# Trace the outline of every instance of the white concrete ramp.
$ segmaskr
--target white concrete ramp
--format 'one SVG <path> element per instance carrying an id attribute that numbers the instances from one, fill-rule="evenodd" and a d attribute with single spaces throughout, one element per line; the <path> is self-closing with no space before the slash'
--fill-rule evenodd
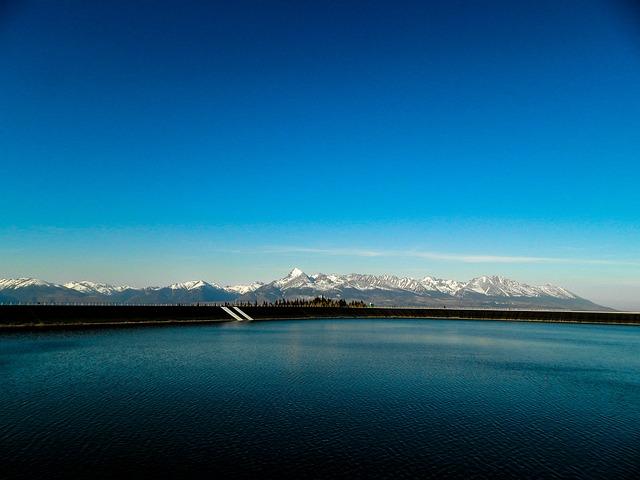
<path id="1" fill-rule="evenodd" d="M 243 311 L 238 307 L 233 307 L 238 313 L 248 320 L 251 321 L 254 319 L 251 317 Z"/>
<path id="2" fill-rule="evenodd" d="M 223 305 L 222 309 L 237 321 L 244 321 L 244 318 L 241 317 L 237 315 L 237 314 L 227 307 L 224 307 Z"/>

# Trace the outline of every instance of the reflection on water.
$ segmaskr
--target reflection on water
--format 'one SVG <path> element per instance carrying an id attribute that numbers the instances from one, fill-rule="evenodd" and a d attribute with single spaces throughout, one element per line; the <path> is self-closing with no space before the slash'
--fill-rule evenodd
<path id="1" fill-rule="evenodd" d="M 0 337 L 0 477 L 110 477 L 122 474 L 193 477 L 209 473 L 233 475 L 297 475 L 309 477 L 468 477 L 635 478 L 640 474 L 640 327 L 428 320 L 314 320 L 34 334 L 5 334 Z"/>

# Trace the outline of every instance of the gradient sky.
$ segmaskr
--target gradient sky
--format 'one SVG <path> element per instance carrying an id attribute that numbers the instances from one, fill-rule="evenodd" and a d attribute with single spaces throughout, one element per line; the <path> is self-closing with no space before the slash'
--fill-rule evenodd
<path id="1" fill-rule="evenodd" d="M 618 307 L 640 309 L 640 11 L 632 1 L 416 1 L 319 2 L 0 1 L 0 277 L 33 276 L 52 281 L 86 279 L 139 286 L 200 278 L 225 284 L 282 277 L 294 264 L 307 271 L 381 273 L 466 279 L 483 274 L 501 274 L 523 282 L 559 284 L 594 301 Z"/>

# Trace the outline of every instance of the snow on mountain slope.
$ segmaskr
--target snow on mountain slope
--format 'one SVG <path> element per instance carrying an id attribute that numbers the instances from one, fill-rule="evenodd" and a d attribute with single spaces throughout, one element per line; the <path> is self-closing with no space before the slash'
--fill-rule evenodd
<path id="1" fill-rule="evenodd" d="M 268 285 L 284 291 L 295 289 L 313 289 L 320 294 L 324 292 L 340 290 L 347 288 L 364 291 L 373 290 L 382 290 L 410 292 L 419 295 L 431 295 L 435 293 L 453 296 L 467 295 L 473 293 L 487 296 L 506 297 L 550 297 L 562 299 L 574 299 L 578 297 L 565 289 L 551 285 L 539 286 L 532 286 L 499 276 L 485 276 L 477 277 L 467 282 L 441 279 L 427 276 L 419 280 L 409 277 L 400 277 L 392 275 L 349 274 L 345 275 L 329 275 L 321 273 L 310 276 L 298 268 L 294 268 L 286 277 L 272 282 Z"/>
<path id="2" fill-rule="evenodd" d="M 578 296 L 567 290 L 561 287 L 556 286 L 548 284 L 542 286 L 536 287 L 545 295 L 546 295 L 558 298 L 571 299 L 579 298 Z"/>
<path id="3" fill-rule="evenodd" d="M 0 290 L 9 289 L 17 289 L 29 287 L 60 287 L 60 285 L 55 284 L 51 283 L 41 280 L 33 278 L 19 278 L 15 279 L 0 279 Z"/>
<path id="4" fill-rule="evenodd" d="M 346 285 L 361 290 L 381 289 L 384 290 L 404 290 L 416 293 L 423 293 L 425 289 L 418 280 L 407 277 L 399 277 L 391 275 L 377 275 L 349 274 L 341 277 Z"/>
<path id="5" fill-rule="evenodd" d="M 256 282 L 246 285 L 235 285 L 223 287 L 226 291 L 236 293 L 241 295 L 247 293 L 252 292 L 265 285 L 263 282 Z"/>
<path id="6" fill-rule="evenodd" d="M 344 284 L 344 282 L 340 276 L 336 275 L 327 275 L 319 273 L 314 275 L 310 276 L 310 280 L 314 288 L 320 291 L 324 292 L 336 289 L 342 287 Z"/>
<path id="7" fill-rule="evenodd" d="M 292 269 L 286 277 L 271 283 L 278 288 L 284 289 L 293 288 L 303 288 L 306 286 L 310 286 L 313 284 L 313 280 L 305 273 L 301 270 L 297 268 Z"/>
<path id="8" fill-rule="evenodd" d="M 299 269 L 295 268 L 285 277 L 279 280 L 274 281 L 269 285 L 283 290 L 303 288 L 312 288 L 322 292 L 347 288 L 359 290 L 372 290 L 376 289 L 385 290 L 402 290 L 417 293 L 424 293 L 428 290 L 434 290 L 425 287 L 421 281 L 408 277 L 399 277 L 391 275 L 372 275 L 364 274 L 330 275 L 320 273 L 310 276 Z"/>
<path id="9" fill-rule="evenodd" d="M 209 283 L 202 280 L 193 280 L 195 281 L 190 281 L 179 283 L 173 284 L 168 287 L 172 290 L 188 290 L 186 291 L 208 287 L 212 287 L 217 289 L 221 289 L 221 287 L 214 283 Z"/>
<path id="10" fill-rule="evenodd" d="M 233 299 L 246 294 L 264 298 L 294 297 L 298 295 L 309 296 L 321 295 L 342 297 L 344 295 L 353 297 L 385 299 L 398 298 L 408 302 L 418 299 L 422 302 L 427 299 L 474 302 L 483 297 L 517 302 L 527 298 L 540 302 L 547 302 L 585 300 L 563 288 L 551 285 L 533 286 L 499 276 L 481 276 L 466 282 L 441 279 L 428 276 L 418 279 L 388 275 L 374 275 L 353 273 L 344 275 L 318 273 L 314 275 L 308 275 L 299 268 L 294 268 L 285 277 L 266 284 L 257 282 L 251 284 L 222 287 L 216 284 L 198 280 L 172 284 L 167 287 L 132 288 L 127 286 L 116 286 L 88 281 L 71 282 L 60 285 L 33 278 L 0 279 L 0 291 L 4 291 L 4 297 L 19 298 L 21 289 L 30 288 L 24 291 L 30 300 L 38 297 L 32 290 L 42 288 L 42 296 L 55 295 L 58 299 L 67 289 L 75 302 L 79 294 L 109 297 L 110 301 L 135 298 L 146 300 L 154 298 L 164 299 L 164 291 L 170 291 L 182 298 L 202 298 L 203 294 L 209 298 Z"/>
<path id="11" fill-rule="evenodd" d="M 445 280 L 427 276 L 420 281 L 423 287 L 427 290 L 431 291 L 435 291 L 449 295 L 453 295 L 465 286 L 465 283 L 454 280 Z"/>
<path id="12" fill-rule="evenodd" d="M 532 286 L 499 276 L 482 276 L 473 279 L 466 284 L 458 293 L 463 293 L 473 292 L 488 296 L 507 297 L 536 297 L 547 296 L 557 298 L 578 298 L 575 295 L 562 288 L 549 285 L 543 286 Z"/>
<path id="13" fill-rule="evenodd" d="M 84 293 L 89 294 L 93 294 L 112 295 L 132 288 L 128 286 L 114 286 L 109 284 L 92 282 L 90 281 L 81 281 L 77 282 L 69 282 L 63 285 L 64 287 Z"/>

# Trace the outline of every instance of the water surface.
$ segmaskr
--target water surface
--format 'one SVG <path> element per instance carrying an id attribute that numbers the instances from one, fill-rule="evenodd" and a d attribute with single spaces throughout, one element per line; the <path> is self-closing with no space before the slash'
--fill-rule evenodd
<path id="1" fill-rule="evenodd" d="M 640 474 L 640 327 L 435 320 L 366 320 L 360 319 L 234 323 L 218 325 L 10 334 L 0 334 L 0 477 L 111 477 L 116 475 L 168 477 L 296 475 L 302 477 L 432 477 L 485 478 L 500 475 L 521 478 L 637 478 Z"/>

